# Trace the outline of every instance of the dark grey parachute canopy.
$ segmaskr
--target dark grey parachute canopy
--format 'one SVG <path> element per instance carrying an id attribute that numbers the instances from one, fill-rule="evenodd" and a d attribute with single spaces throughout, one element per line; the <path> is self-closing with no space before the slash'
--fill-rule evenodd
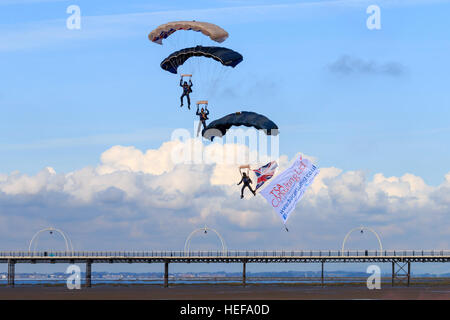
<path id="1" fill-rule="evenodd" d="M 227 48 L 222 47 L 210 46 L 195 46 L 197 47 L 186 48 L 175 52 L 170 55 L 161 62 L 161 68 L 172 73 L 176 74 L 179 66 L 184 64 L 188 59 L 195 56 L 202 57 L 211 58 L 221 63 L 225 66 L 230 66 L 234 68 L 237 65 L 243 60 L 243 56 L 237 52 Z"/>
<path id="2" fill-rule="evenodd" d="M 207 139 L 213 140 L 215 136 L 221 137 L 225 135 L 228 129 L 234 126 L 242 126 L 253 127 L 259 130 L 264 130 L 267 135 L 278 135 L 278 126 L 272 121 L 266 117 L 260 114 L 253 112 L 245 111 L 230 114 L 221 118 L 211 122 L 206 128 L 202 130 L 202 136 Z"/>

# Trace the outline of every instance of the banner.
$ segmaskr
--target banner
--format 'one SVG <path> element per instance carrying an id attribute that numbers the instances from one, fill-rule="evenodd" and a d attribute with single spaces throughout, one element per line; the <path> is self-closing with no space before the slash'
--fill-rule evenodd
<path id="1" fill-rule="evenodd" d="M 278 166 L 276 161 L 273 161 L 255 170 L 253 170 L 257 178 L 257 184 L 255 190 L 255 191 L 259 189 L 267 180 L 271 179 L 275 172 Z"/>
<path id="2" fill-rule="evenodd" d="M 272 180 L 267 187 L 260 191 L 261 194 L 280 216 L 285 225 L 290 213 L 295 209 L 297 203 L 302 197 L 307 188 L 313 181 L 320 170 L 307 159 L 303 159 L 300 155 L 300 158 L 296 160 L 292 166 L 281 173 Z"/>

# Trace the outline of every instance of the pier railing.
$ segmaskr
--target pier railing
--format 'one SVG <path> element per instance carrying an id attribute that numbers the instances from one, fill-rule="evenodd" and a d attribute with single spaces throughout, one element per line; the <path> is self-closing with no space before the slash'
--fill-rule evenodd
<path id="1" fill-rule="evenodd" d="M 450 250 L 385 250 L 381 252 L 374 250 L 347 250 L 343 252 L 339 250 L 238 250 L 236 251 L 172 251 L 75 251 L 71 252 L 63 251 L 0 251 L 0 258 L 38 258 L 42 257 L 85 258 L 93 257 L 104 258 L 133 258 L 166 257 L 178 258 L 195 257 L 249 257 L 247 258 L 258 257 L 274 258 L 309 257 L 329 257 L 333 258 L 340 257 L 445 257 L 450 256 Z"/>

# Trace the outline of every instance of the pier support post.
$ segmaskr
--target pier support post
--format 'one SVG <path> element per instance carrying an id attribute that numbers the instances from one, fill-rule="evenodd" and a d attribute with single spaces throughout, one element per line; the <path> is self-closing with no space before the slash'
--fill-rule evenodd
<path id="1" fill-rule="evenodd" d="M 86 263 L 86 271 L 85 278 L 86 284 L 85 284 L 87 288 L 90 288 L 92 285 L 91 280 L 92 266 L 92 262 L 89 260 L 87 260 Z"/>
<path id="2" fill-rule="evenodd" d="M 169 263 L 170 262 L 166 261 L 164 263 L 164 287 L 168 287 L 169 270 Z"/>
<path id="3" fill-rule="evenodd" d="M 242 285 L 245 286 L 246 286 L 246 262 L 244 259 L 243 264 L 243 268 L 242 281 Z"/>
<path id="4" fill-rule="evenodd" d="M 396 282 L 408 286 L 410 285 L 410 281 L 411 263 L 410 261 L 398 260 L 400 261 L 393 260 L 392 263 L 392 286 L 394 286 Z"/>
<path id="5" fill-rule="evenodd" d="M 324 284 L 324 262 L 322 259 L 321 264 L 321 285 L 323 288 Z"/>
<path id="6" fill-rule="evenodd" d="M 392 287 L 394 287 L 395 271 L 395 263 L 393 260 L 392 265 Z"/>
<path id="7" fill-rule="evenodd" d="M 11 259 L 9 259 L 8 262 L 8 286 L 13 287 L 14 287 L 15 283 L 15 261 Z"/>
<path id="8" fill-rule="evenodd" d="M 407 278 L 407 284 L 408 288 L 410 286 L 410 282 L 411 268 L 411 263 L 412 262 L 408 261 L 408 265 Z"/>

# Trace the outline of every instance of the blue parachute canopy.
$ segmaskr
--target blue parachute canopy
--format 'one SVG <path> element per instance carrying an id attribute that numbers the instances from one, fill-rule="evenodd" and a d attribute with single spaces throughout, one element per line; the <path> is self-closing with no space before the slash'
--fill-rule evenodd
<path id="1" fill-rule="evenodd" d="M 237 65 L 243 60 L 243 56 L 237 52 L 227 48 L 222 47 L 210 46 L 207 47 L 203 46 L 195 46 L 197 47 L 186 48 L 175 52 L 170 55 L 161 62 L 161 68 L 172 73 L 176 74 L 178 67 L 182 65 L 190 58 L 195 56 L 200 57 L 212 58 L 220 63 L 225 66 L 230 66 L 234 68 Z"/>
<path id="2" fill-rule="evenodd" d="M 242 126 L 253 127 L 259 130 L 264 130 L 267 135 L 278 135 L 278 126 L 272 121 L 263 115 L 253 112 L 245 111 L 230 114 L 221 118 L 211 122 L 202 132 L 202 136 L 207 139 L 213 140 L 215 136 L 221 137 L 225 135 L 228 129 L 234 126 Z"/>

